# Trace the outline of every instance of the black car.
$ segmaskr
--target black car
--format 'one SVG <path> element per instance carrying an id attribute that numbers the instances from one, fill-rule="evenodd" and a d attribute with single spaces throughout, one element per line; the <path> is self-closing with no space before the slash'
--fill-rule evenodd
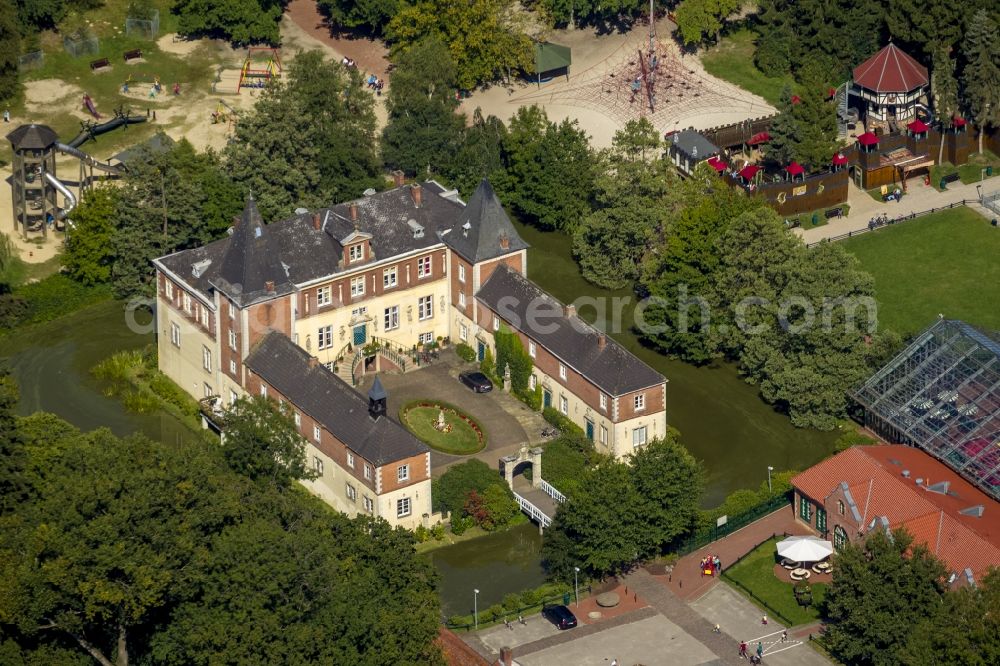
<path id="1" fill-rule="evenodd" d="M 573 628 L 577 626 L 577 620 L 573 613 L 564 605 L 547 606 L 543 610 L 543 616 L 553 623 L 558 629 L 563 630 Z"/>
<path id="2" fill-rule="evenodd" d="M 459 375 L 459 380 L 464 384 L 477 393 L 484 393 L 492 391 L 493 387 L 492 382 L 481 372 L 465 372 Z"/>

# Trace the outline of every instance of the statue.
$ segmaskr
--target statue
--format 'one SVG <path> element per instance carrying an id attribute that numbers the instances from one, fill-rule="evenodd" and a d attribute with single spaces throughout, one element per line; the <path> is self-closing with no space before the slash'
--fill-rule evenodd
<path id="1" fill-rule="evenodd" d="M 510 370 L 509 363 L 505 363 L 503 374 L 503 385 L 504 391 L 509 392 L 511 391 L 511 374 Z"/>

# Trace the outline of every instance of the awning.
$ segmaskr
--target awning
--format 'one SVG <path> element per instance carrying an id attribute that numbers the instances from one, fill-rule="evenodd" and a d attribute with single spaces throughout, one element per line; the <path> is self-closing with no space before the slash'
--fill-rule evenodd
<path id="1" fill-rule="evenodd" d="M 750 164 L 745 167 L 739 172 L 739 176 L 743 178 L 748 181 L 752 179 L 762 168 L 758 165 Z"/>
<path id="2" fill-rule="evenodd" d="M 707 162 L 710 166 L 718 172 L 722 172 L 726 170 L 727 166 L 718 156 L 714 156 L 707 160 Z"/>
<path id="3" fill-rule="evenodd" d="M 539 74 L 570 67 L 572 60 L 570 47 L 548 42 L 536 42 L 534 45 L 534 51 L 535 73 Z"/>
<path id="4" fill-rule="evenodd" d="M 785 169 L 788 174 L 792 176 L 800 175 L 804 173 L 804 167 L 797 162 L 793 161 Z"/>
<path id="5" fill-rule="evenodd" d="M 841 153 L 838 153 L 834 155 L 832 160 L 832 164 L 836 166 L 842 166 L 848 164 L 849 161 L 847 157 Z"/>
<path id="6" fill-rule="evenodd" d="M 953 125 L 956 127 L 963 127 L 967 125 L 967 121 L 963 118 L 957 116 L 953 118 Z"/>
<path id="7" fill-rule="evenodd" d="M 786 558 L 795 562 L 815 562 L 823 559 L 833 554 L 834 550 L 832 543 L 814 536 L 792 536 L 778 542 L 776 548 L 779 556 Z"/>
<path id="8" fill-rule="evenodd" d="M 908 123 L 907 128 L 914 133 L 926 133 L 929 128 L 926 123 L 919 119 L 915 119 L 913 122 Z"/>
<path id="9" fill-rule="evenodd" d="M 764 131 L 765 132 L 760 132 L 754 135 L 747 141 L 747 145 L 752 146 L 768 142 L 770 140 L 770 136 L 768 132 Z"/>
<path id="10" fill-rule="evenodd" d="M 879 142 L 879 138 L 874 134 L 870 132 L 866 132 L 861 135 L 857 137 L 858 143 L 864 146 L 868 146 L 877 145 Z"/>

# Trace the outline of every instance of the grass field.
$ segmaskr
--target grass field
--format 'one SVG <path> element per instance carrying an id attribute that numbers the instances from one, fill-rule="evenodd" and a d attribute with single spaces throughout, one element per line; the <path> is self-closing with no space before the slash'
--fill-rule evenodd
<path id="1" fill-rule="evenodd" d="M 987 220 L 968 208 L 956 208 L 885 228 L 843 242 L 843 247 L 860 259 L 863 268 L 874 276 L 877 296 L 879 328 L 891 328 L 902 334 L 916 333 L 932 323 L 939 314 L 963 320 L 981 327 L 1000 330 L 1000 291 L 994 287 L 1000 280 L 1000 229 L 991 227 Z"/>
<path id="2" fill-rule="evenodd" d="M 1000 176 L 1000 158 L 991 152 L 984 150 L 984 154 L 971 154 L 967 163 L 957 167 L 948 162 L 934 166 L 931 171 L 931 185 L 940 191 L 940 178 L 957 172 L 962 183 L 966 184 L 979 182 L 985 178 L 983 171 L 986 167 L 992 167 L 992 174 L 985 179 Z"/>
<path id="3" fill-rule="evenodd" d="M 486 438 L 478 424 L 473 428 L 470 424 L 471 418 L 451 406 L 425 406 L 422 400 L 403 407 L 400 411 L 401 421 L 416 437 L 435 450 L 452 455 L 469 455 L 485 448 Z M 451 427 L 449 432 L 439 431 L 435 426 L 443 408 L 446 424 Z"/>
<path id="4" fill-rule="evenodd" d="M 773 570 L 775 563 L 776 539 L 771 539 L 758 547 L 737 564 L 726 570 L 726 576 L 736 581 L 749 590 L 769 607 L 791 622 L 793 626 L 813 622 L 819 619 L 818 609 L 824 597 L 827 587 L 824 583 L 811 584 L 813 604 L 807 607 L 801 607 L 796 602 L 792 585 L 776 578 Z M 745 594 L 744 590 L 739 586 L 732 586 L 738 591 Z"/>
<path id="5" fill-rule="evenodd" d="M 755 67 L 754 60 L 756 34 L 749 30 L 743 29 L 723 38 L 719 44 L 709 49 L 700 56 L 707 73 L 727 81 L 762 97 L 772 105 L 777 105 L 782 90 L 785 85 L 795 85 L 790 74 L 780 77 L 768 77 Z"/>

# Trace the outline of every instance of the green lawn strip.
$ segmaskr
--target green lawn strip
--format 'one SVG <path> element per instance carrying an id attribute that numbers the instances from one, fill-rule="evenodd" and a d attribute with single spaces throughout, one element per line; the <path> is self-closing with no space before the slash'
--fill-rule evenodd
<path id="1" fill-rule="evenodd" d="M 792 626 L 810 623 L 818 620 L 820 616 L 818 610 L 826 591 L 826 583 L 811 584 L 813 604 L 807 607 L 800 607 L 795 599 L 792 584 L 779 580 L 775 575 L 774 570 L 777 539 L 770 539 L 755 549 L 740 561 L 725 571 L 725 576 L 739 584 L 732 586 L 758 605 L 765 604 L 764 611 L 790 622 Z M 747 590 L 754 595 L 748 597 Z"/>
<path id="2" fill-rule="evenodd" d="M 466 455 L 478 452 L 484 448 L 487 440 L 486 434 L 477 422 L 461 410 L 444 402 L 428 400 L 418 400 L 405 404 L 399 411 L 400 420 L 409 431 L 433 449 L 446 453 L 457 455 Z M 437 430 L 435 426 L 443 407 L 446 423 L 451 426 L 451 431 L 446 433 Z M 474 422 L 482 435 L 480 436 L 468 421 Z"/>
<path id="3" fill-rule="evenodd" d="M 890 328 L 904 335 L 919 332 L 935 320 L 939 314 L 990 329 L 1000 329 L 1000 291 L 986 287 L 1000 282 L 1000 266 L 995 259 L 1000 253 L 1000 230 L 991 227 L 987 220 L 968 208 L 961 207 L 932 214 L 843 241 L 844 248 L 857 257 L 865 270 L 874 276 L 880 328 Z"/>
<path id="4" fill-rule="evenodd" d="M 791 76 L 771 77 L 764 74 L 755 66 L 754 59 L 756 34 L 749 30 L 743 29 L 726 36 L 720 43 L 704 52 L 701 56 L 702 64 L 708 73 L 760 96 L 773 105 L 778 105 L 781 91 L 785 85 L 794 86 L 794 82 Z"/>

